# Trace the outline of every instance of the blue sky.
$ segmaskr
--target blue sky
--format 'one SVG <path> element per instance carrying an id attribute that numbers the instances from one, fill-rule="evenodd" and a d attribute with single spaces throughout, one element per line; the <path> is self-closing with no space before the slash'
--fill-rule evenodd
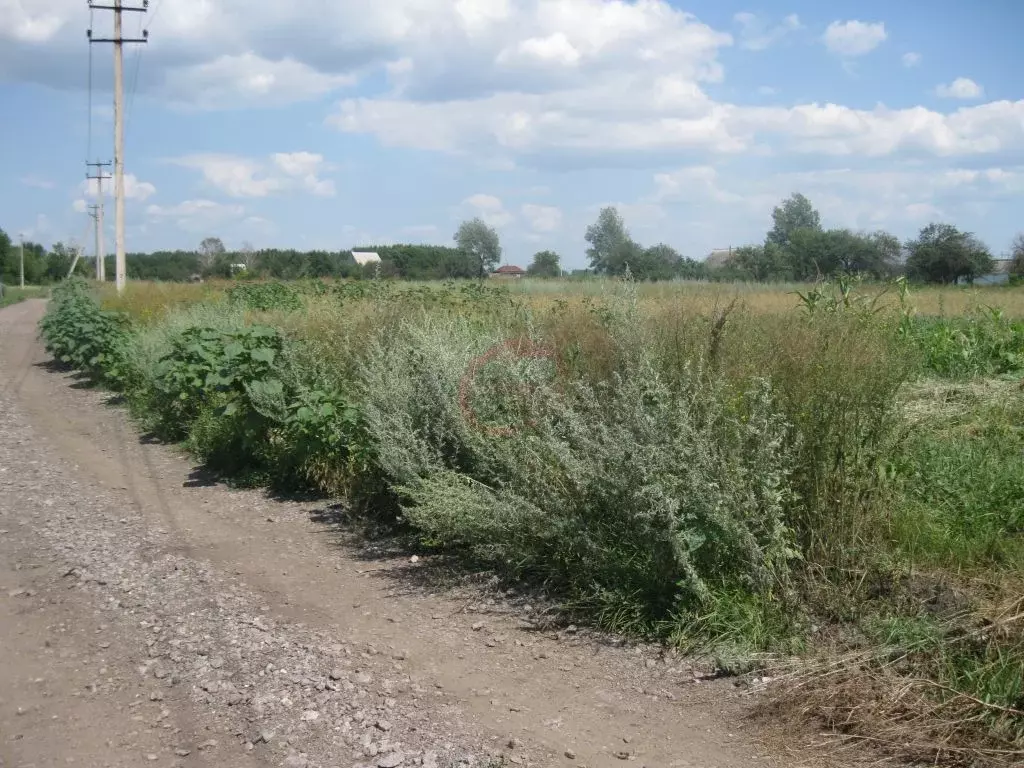
<path id="1" fill-rule="evenodd" d="M 478 214 L 500 229 L 508 263 L 526 264 L 534 251 L 553 247 L 570 267 L 585 265 L 583 231 L 603 205 L 617 204 L 640 243 L 666 242 L 697 259 L 713 248 L 759 241 L 768 227 L 773 204 L 799 190 L 821 209 L 824 225 L 887 230 L 906 238 L 931 220 L 949 221 L 980 235 L 998 255 L 1024 227 L 1024 53 L 1020 43 L 1024 6 L 1019 0 L 988 0 L 981 6 L 961 0 L 731 2 L 723 0 L 332 0 L 152 0 L 149 14 L 128 16 L 127 34 L 148 26 L 152 42 L 125 55 L 129 98 L 126 157 L 128 250 L 195 247 L 204 236 L 220 236 L 226 244 L 339 249 L 372 242 L 449 242 L 460 221 Z M 88 11 L 83 0 L 0 0 L 0 104 L 0 228 L 45 242 L 88 239 L 90 190 L 83 186 L 86 158 L 108 160 L 112 154 L 111 49 L 103 44 L 93 48 L 93 109 L 88 108 Z M 109 36 L 109 13 L 95 12 L 95 35 Z"/>

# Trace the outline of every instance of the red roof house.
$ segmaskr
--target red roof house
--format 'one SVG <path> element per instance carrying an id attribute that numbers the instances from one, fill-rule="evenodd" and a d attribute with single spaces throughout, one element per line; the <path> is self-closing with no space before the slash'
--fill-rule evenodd
<path id="1" fill-rule="evenodd" d="M 512 265 L 503 265 L 496 270 L 493 274 L 496 277 L 511 278 L 520 278 L 526 275 L 528 273 L 518 266 Z"/>

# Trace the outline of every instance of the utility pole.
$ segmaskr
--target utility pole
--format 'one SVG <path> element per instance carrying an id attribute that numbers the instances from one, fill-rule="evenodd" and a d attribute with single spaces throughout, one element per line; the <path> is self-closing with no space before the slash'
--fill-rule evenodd
<path id="1" fill-rule="evenodd" d="M 91 215 L 95 223 L 96 280 L 101 282 L 105 281 L 104 216 L 103 181 L 112 177 L 108 174 L 104 174 L 103 169 L 111 166 L 111 162 L 86 162 L 87 168 L 96 168 L 96 175 L 90 175 L 87 170 L 86 178 L 97 180 L 96 194 L 97 204 L 90 207 Z"/>
<path id="2" fill-rule="evenodd" d="M 122 0 L 113 0 L 113 6 L 89 2 L 90 10 L 110 10 L 114 13 L 113 38 L 93 38 L 91 29 L 86 33 L 90 43 L 112 43 L 114 47 L 114 123 L 115 130 L 114 155 L 115 211 L 116 285 L 118 293 L 124 290 L 126 279 L 126 272 L 124 230 L 125 223 L 124 196 L 124 156 L 123 73 L 123 43 L 146 43 L 148 39 L 148 30 L 144 30 L 142 38 L 125 38 L 122 34 L 122 12 L 136 12 L 145 13 L 148 9 L 148 0 L 143 0 L 143 6 L 125 6 Z"/>
<path id="3" fill-rule="evenodd" d="M 95 251 L 97 281 L 103 282 L 105 278 L 105 272 L 102 253 L 103 247 L 102 222 L 103 218 L 103 208 L 102 204 L 88 205 L 88 212 L 94 223 Z"/>
<path id="4" fill-rule="evenodd" d="M 24 236 L 19 233 L 20 271 L 20 288 L 25 289 L 24 257 Z"/>

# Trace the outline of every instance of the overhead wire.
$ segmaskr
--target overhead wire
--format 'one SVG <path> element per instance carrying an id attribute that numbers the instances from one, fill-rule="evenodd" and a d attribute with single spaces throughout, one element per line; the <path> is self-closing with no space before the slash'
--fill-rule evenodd
<path id="1" fill-rule="evenodd" d="M 135 95 L 137 87 L 143 52 L 147 45 L 137 45 L 135 49 L 132 75 L 130 79 L 125 119 L 126 131 L 130 122 Z M 157 0 L 151 14 L 139 14 L 139 30 L 136 38 L 148 38 L 148 34 L 162 7 L 163 0 Z M 143 23 L 148 15 L 148 25 Z"/>

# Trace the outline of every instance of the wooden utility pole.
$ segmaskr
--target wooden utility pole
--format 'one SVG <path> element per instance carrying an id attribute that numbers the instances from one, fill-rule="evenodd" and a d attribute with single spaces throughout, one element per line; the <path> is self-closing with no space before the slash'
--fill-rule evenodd
<path id="1" fill-rule="evenodd" d="M 116 285 L 118 292 L 123 291 L 126 281 L 125 244 L 124 228 L 125 224 L 124 195 L 124 156 L 123 73 L 123 43 L 146 43 L 148 39 L 148 30 L 144 30 L 142 38 L 125 38 L 122 34 L 122 12 L 146 12 L 148 8 L 148 0 L 143 0 L 143 6 L 125 6 L 121 0 L 114 0 L 113 5 L 104 5 L 90 2 L 89 7 L 93 10 L 110 10 L 114 13 L 113 38 L 93 38 L 91 28 L 87 34 L 90 43 L 112 43 L 114 47 L 114 127 L 115 131 L 114 152 L 116 276 Z"/>
<path id="2" fill-rule="evenodd" d="M 97 183 L 96 192 L 96 204 L 90 207 L 90 216 L 94 219 L 95 227 L 95 239 L 96 279 L 101 282 L 105 281 L 104 217 L 103 181 L 112 177 L 108 174 L 104 174 L 103 169 L 111 166 L 111 162 L 86 162 L 87 168 L 96 168 L 96 175 L 90 175 L 87 170 L 87 179 L 95 179 Z"/>

